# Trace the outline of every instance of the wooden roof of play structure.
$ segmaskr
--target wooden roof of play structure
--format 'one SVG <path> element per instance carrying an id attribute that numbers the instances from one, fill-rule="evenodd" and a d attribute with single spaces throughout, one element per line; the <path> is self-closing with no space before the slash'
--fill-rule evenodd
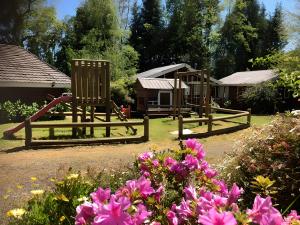
<path id="1" fill-rule="evenodd" d="M 222 83 L 219 85 L 226 86 L 252 86 L 263 82 L 272 80 L 277 78 L 279 76 L 274 71 L 270 70 L 259 70 L 257 71 L 253 71 L 237 72 L 224 78 L 219 80 Z"/>
<path id="2" fill-rule="evenodd" d="M 0 87 L 38 87 L 45 88 L 49 87 L 54 88 L 70 88 L 71 84 L 71 79 L 65 74 L 61 72 L 52 66 L 42 61 L 36 56 L 23 48 L 15 45 L 0 44 Z"/>

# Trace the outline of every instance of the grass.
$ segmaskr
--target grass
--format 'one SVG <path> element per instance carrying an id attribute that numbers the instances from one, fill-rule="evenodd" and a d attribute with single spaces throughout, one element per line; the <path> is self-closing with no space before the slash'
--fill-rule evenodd
<path id="1" fill-rule="evenodd" d="M 150 119 L 150 140 L 154 142 L 160 142 L 173 140 L 175 141 L 178 135 L 172 135 L 170 132 L 178 130 L 178 121 L 171 118 L 156 118 L 154 119 Z M 7 129 L 16 125 L 16 123 L 8 123 L 0 125 L 0 150 L 9 149 L 24 146 L 24 141 L 25 135 L 24 128 L 15 134 L 15 139 L 11 140 L 4 140 L 2 136 L 3 132 Z M 259 116 L 261 115 L 252 115 L 252 125 L 260 126 L 267 123 L 271 121 L 273 116 L 267 115 Z M 227 127 L 236 125 L 237 122 L 246 122 L 246 117 L 240 118 L 232 119 L 233 123 L 218 121 L 213 124 L 213 129 L 219 129 Z M 71 128 L 60 128 L 55 130 L 55 138 L 71 138 Z M 33 137 L 36 139 L 45 139 L 49 138 L 49 129 L 33 129 Z M 195 123 L 193 124 L 186 124 L 184 128 L 186 129 L 190 129 L 194 132 L 206 132 L 208 126 L 204 125 L 200 127 Z M 111 127 L 112 136 L 122 136 L 131 135 L 126 132 L 126 127 Z M 105 128 L 95 128 L 95 137 L 103 137 L 105 133 Z M 72 118 L 68 117 L 64 121 L 60 120 L 54 120 L 50 123 L 55 123 L 70 122 Z M 142 127 L 138 127 L 138 135 L 142 135 L 143 131 Z M 225 114 L 214 114 L 214 117 L 222 116 Z M 42 121 L 43 122 L 47 123 L 50 121 Z M 87 135 L 89 132 L 87 128 Z"/>

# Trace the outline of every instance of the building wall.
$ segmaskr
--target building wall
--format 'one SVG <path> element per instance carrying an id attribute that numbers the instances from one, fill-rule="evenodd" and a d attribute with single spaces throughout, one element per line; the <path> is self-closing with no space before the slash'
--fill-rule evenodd
<path id="1" fill-rule="evenodd" d="M 62 93 L 67 91 L 65 89 L 53 88 L 35 88 L 15 87 L 1 87 L 0 90 L 0 102 L 4 102 L 8 100 L 13 101 L 21 100 L 21 101 L 29 104 L 30 103 L 35 102 L 44 103 L 48 94 L 54 95 L 55 97 L 59 97 Z"/>

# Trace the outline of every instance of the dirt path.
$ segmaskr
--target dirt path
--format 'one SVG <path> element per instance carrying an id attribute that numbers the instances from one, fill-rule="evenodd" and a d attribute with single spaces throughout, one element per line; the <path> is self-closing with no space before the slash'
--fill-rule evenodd
<path id="1" fill-rule="evenodd" d="M 161 147 L 157 150 L 177 147 L 178 142 L 172 141 L 161 143 L 145 143 L 139 144 L 117 145 L 87 146 L 66 147 L 64 148 L 40 149 L 36 150 L 32 149 L 27 150 L 19 149 L 8 151 L 0 151 L 0 222 L 5 212 L 10 209 L 21 205 L 20 201 L 28 198 L 30 190 L 38 188 L 44 188 L 50 183 L 49 179 L 56 176 L 59 169 L 65 169 L 71 167 L 75 170 L 86 170 L 89 166 L 96 169 L 115 168 L 128 165 L 138 154 L 156 146 Z M 207 141 L 204 143 L 207 154 L 207 161 L 213 163 L 222 158 L 224 151 L 230 151 L 233 141 L 225 139 L 217 141 Z M 37 176 L 38 180 L 34 186 L 30 178 Z"/>

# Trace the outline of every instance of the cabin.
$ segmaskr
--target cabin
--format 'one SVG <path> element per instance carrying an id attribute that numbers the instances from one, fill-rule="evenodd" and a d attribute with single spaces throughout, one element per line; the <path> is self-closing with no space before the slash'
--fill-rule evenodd
<path id="1" fill-rule="evenodd" d="M 193 72 L 197 71 L 187 64 L 183 63 L 180 64 L 170 65 L 153 69 L 137 74 L 136 78 L 135 90 L 137 98 L 136 105 L 137 103 L 137 111 L 142 113 L 151 114 L 159 114 L 170 115 L 173 110 L 173 106 L 175 82 L 175 74 L 178 72 Z M 184 94 L 182 102 L 183 102 L 183 106 L 181 112 L 186 113 L 192 110 L 190 107 L 184 104 L 185 100 L 189 102 L 195 102 L 199 100 L 200 94 L 200 80 L 195 78 L 187 79 L 181 80 L 181 84 L 179 84 L 179 80 L 177 80 L 176 88 L 179 89 L 180 87 Z M 215 78 L 210 78 L 210 85 L 215 86 L 219 83 Z M 189 92 L 193 92 L 193 100 L 189 99 L 190 100 L 184 99 L 188 96 L 191 96 Z M 206 90 L 204 86 L 203 92 L 205 97 Z"/>
<path id="2" fill-rule="evenodd" d="M 238 102 L 239 99 L 242 93 L 248 88 L 267 81 L 271 81 L 275 80 L 278 76 L 274 71 L 270 70 L 259 70 L 257 71 L 251 71 L 237 72 L 230 75 L 219 80 L 220 82 L 218 89 L 216 98 L 221 102 L 226 102 L 224 101 L 230 100 L 233 104 Z"/>
<path id="3" fill-rule="evenodd" d="M 20 100 L 26 103 L 38 102 L 43 103 L 46 99 L 47 95 L 50 94 L 56 97 L 60 96 L 66 89 L 71 87 L 71 81 L 69 77 L 52 66 L 42 61 L 36 56 L 25 49 L 21 47 L 13 45 L 0 44 L 0 103 L 8 100 L 13 101 Z"/>

